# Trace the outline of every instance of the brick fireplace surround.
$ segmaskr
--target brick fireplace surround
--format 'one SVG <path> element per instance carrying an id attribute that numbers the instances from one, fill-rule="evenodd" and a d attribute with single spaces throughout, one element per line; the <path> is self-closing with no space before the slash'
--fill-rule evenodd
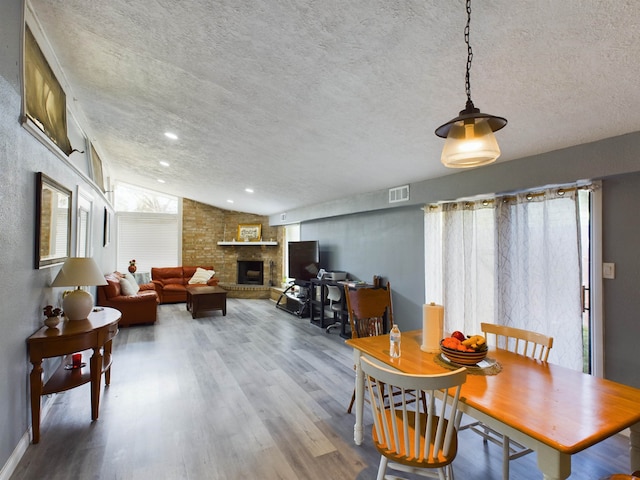
<path id="1" fill-rule="evenodd" d="M 268 216 L 263 216 L 221 209 L 187 199 L 183 199 L 182 265 L 213 265 L 221 287 L 229 291 L 228 298 L 272 298 L 270 282 L 277 287 L 281 286 L 283 267 L 283 251 L 284 231 L 283 227 L 269 227 Z M 271 240 L 279 242 L 277 246 L 252 245 L 244 243 L 232 246 L 219 246 L 217 242 L 235 240 L 238 224 L 262 224 L 262 240 Z M 238 284 L 237 272 L 238 260 L 263 262 L 263 280 L 261 285 L 253 284 Z"/>

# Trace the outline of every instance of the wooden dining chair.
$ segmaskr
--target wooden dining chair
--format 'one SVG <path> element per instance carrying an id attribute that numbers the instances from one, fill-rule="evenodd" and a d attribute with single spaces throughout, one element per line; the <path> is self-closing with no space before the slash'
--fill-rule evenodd
<path id="1" fill-rule="evenodd" d="M 358 287 L 352 288 L 345 286 L 346 303 L 352 335 L 352 338 L 359 338 L 369 336 L 374 336 L 388 333 L 393 325 L 393 315 L 391 289 L 389 282 L 385 288 L 378 288 Z"/>
<path id="2" fill-rule="evenodd" d="M 386 288 L 377 288 L 359 287 L 351 288 L 345 285 L 345 291 L 346 305 L 348 313 L 352 338 L 359 338 L 369 336 L 376 336 L 388 333 L 393 325 L 393 319 L 391 295 L 391 288 L 388 282 Z M 350 414 L 355 400 L 355 388 L 347 411 Z"/>
<path id="3" fill-rule="evenodd" d="M 377 476 L 378 480 L 386 478 L 401 479 L 396 476 L 385 477 L 387 469 L 447 480 L 453 480 L 452 463 L 457 454 L 458 448 L 457 432 L 455 427 L 458 414 L 458 402 L 462 385 L 466 380 L 466 368 L 435 375 L 420 375 L 401 373 L 376 364 L 363 356 L 361 364 L 366 380 L 374 423 L 372 431 L 373 442 L 381 457 Z M 397 389 L 403 393 L 403 401 L 398 405 L 392 404 L 387 406 L 381 393 L 381 384 Z M 428 400 L 424 403 L 416 402 L 410 410 L 406 395 L 408 391 L 416 392 Z"/>
<path id="4" fill-rule="evenodd" d="M 505 349 L 520 354 L 546 362 L 548 358 L 549 352 L 553 345 L 553 338 L 539 333 L 507 326 L 487 323 L 481 323 L 481 329 L 488 342 L 492 337 L 496 347 Z"/>
<path id="5" fill-rule="evenodd" d="M 507 326 L 487 323 L 481 323 L 481 329 L 488 343 L 500 348 L 541 361 L 547 362 L 549 352 L 553 345 L 553 338 L 539 333 Z M 532 450 L 497 432 L 481 422 L 472 422 L 459 428 L 459 430 L 469 429 L 480 435 L 485 439 L 503 448 L 503 480 L 509 480 L 509 462 L 532 452 Z"/>

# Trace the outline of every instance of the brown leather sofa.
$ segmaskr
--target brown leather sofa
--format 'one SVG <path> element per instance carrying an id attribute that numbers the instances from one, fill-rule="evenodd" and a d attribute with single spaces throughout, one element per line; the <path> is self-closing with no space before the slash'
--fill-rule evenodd
<path id="1" fill-rule="evenodd" d="M 155 323 L 157 318 L 158 295 L 152 283 L 140 285 L 140 289 L 136 295 L 124 295 L 121 290 L 120 279 L 123 275 L 118 272 L 114 272 L 104 276 L 108 284 L 97 288 L 98 297 L 96 305 L 112 307 L 120 311 L 123 314 L 118 326 L 127 326 L 135 324 Z"/>
<path id="2" fill-rule="evenodd" d="M 196 271 L 197 266 L 180 266 L 178 267 L 171 267 L 151 268 L 151 274 L 152 282 L 155 286 L 155 289 L 158 294 L 160 303 L 171 303 L 186 302 L 186 288 L 189 281 Z M 206 284 L 212 286 L 218 285 L 219 280 L 214 276 Z M 210 266 L 200 266 L 200 268 L 207 270 L 215 270 Z"/>

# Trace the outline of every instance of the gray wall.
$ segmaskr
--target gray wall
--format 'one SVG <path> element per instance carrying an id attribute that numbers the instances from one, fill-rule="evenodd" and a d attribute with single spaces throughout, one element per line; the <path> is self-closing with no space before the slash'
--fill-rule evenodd
<path id="1" fill-rule="evenodd" d="M 603 183 L 603 261 L 615 263 L 615 279 L 604 279 L 604 309 L 605 325 L 604 329 L 605 367 L 605 376 L 613 380 L 640 387 L 640 357 L 638 353 L 638 340 L 640 336 L 640 216 L 637 212 L 640 208 L 640 172 L 606 179 Z"/>
<path id="2" fill-rule="evenodd" d="M 412 205 L 421 206 L 426 203 L 457 199 L 463 197 L 493 193 L 499 194 L 547 185 L 573 182 L 585 179 L 597 179 L 632 172 L 640 171 L 640 131 L 629 134 L 503 163 L 499 163 L 476 169 L 466 170 L 440 178 L 410 183 L 410 200 L 399 205 L 407 206 Z M 363 212 L 397 208 L 398 204 L 388 204 L 388 190 L 385 189 L 302 208 L 270 216 L 270 225 L 280 225 Z"/>
<path id="3" fill-rule="evenodd" d="M 35 219 L 35 172 L 41 171 L 73 191 L 75 211 L 77 204 L 77 186 L 94 194 L 93 217 L 94 257 L 105 272 L 115 268 L 115 247 L 113 242 L 109 248 L 102 248 L 102 214 L 105 203 L 103 198 L 85 178 L 46 148 L 19 124 L 21 99 L 20 90 L 20 51 L 22 16 L 22 2 L 18 0 L 3 0 L 0 4 L 0 268 L 2 275 L 0 290 L 0 410 L 0 469 L 4 465 L 24 437 L 30 425 L 29 388 L 28 378 L 30 370 L 25 339 L 42 326 L 43 317 L 42 309 L 46 304 L 58 305 L 61 290 L 48 287 L 60 268 L 56 267 L 39 270 L 34 269 Z M 50 374 L 53 365 L 51 361 L 45 365 L 46 375 Z M 76 243 L 74 238 L 71 245 L 74 252 Z"/>
<path id="4" fill-rule="evenodd" d="M 419 207 L 414 207 L 350 215 L 306 222 L 301 227 L 301 239 L 319 240 L 321 255 L 321 267 L 330 270 L 348 271 L 350 278 L 372 282 L 373 275 L 379 275 L 391 283 L 394 317 L 401 330 L 421 328 L 421 309 L 424 302 L 424 273 L 423 212 Z"/>
<path id="5" fill-rule="evenodd" d="M 401 329 L 420 328 L 421 306 L 424 301 L 423 217 L 419 207 L 426 203 L 482 194 L 506 192 L 551 184 L 558 184 L 590 179 L 603 181 L 603 261 L 616 263 L 616 279 L 604 281 L 604 355 L 605 377 L 640 388 L 640 357 L 634 354 L 640 333 L 640 216 L 636 213 L 640 206 L 640 132 L 592 143 L 456 174 L 446 177 L 411 184 L 409 205 L 399 208 L 388 204 L 386 190 L 357 196 L 353 202 L 344 199 L 287 213 L 287 221 L 301 220 L 302 239 L 319 239 L 321 248 L 330 250 L 330 260 L 326 268 L 348 271 L 354 277 L 369 281 L 374 273 L 390 279 L 393 291 L 394 317 Z M 269 219 L 275 224 L 283 223 L 278 214 Z"/>

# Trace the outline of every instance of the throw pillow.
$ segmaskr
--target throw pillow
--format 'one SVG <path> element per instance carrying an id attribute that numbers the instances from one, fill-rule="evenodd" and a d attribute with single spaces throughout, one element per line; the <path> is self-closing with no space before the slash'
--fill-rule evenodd
<path id="1" fill-rule="evenodd" d="M 136 293 L 140 290 L 140 288 L 136 280 L 132 274 L 128 272 L 124 274 L 124 277 L 130 282 L 132 286 L 135 290 L 135 294 Z"/>
<path id="2" fill-rule="evenodd" d="M 120 282 L 121 292 L 123 295 L 128 296 L 136 295 L 137 291 L 130 282 L 127 278 L 123 277 L 124 278 L 120 278 Z"/>
<path id="3" fill-rule="evenodd" d="M 206 270 L 198 267 L 195 273 L 189 281 L 188 284 L 206 284 L 209 279 L 216 273 L 212 270 Z"/>

